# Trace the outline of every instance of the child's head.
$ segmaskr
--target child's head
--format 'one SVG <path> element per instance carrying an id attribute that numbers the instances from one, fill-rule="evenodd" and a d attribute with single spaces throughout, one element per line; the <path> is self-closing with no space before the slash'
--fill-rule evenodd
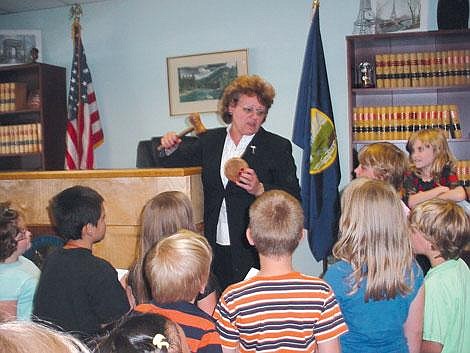
<path id="1" fill-rule="evenodd" d="M 193 210 L 191 202 L 185 194 L 179 191 L 167 191 L 157 195 L 147 202 L 142 212 L 142 217 L 140 244 L 141 255 L 143 256 L 153 245 L 164 237 L 173 234 L 181 229 L 195 230 L 193 218 Z"/>
<path id="2" fill-rule="evenodd" d="M 104 216 L 103 203 L 103 197 L 94 190 L 88 187 L 77 185 L 64 190 L 52 198 L 51 203 L 51 214 L 57 230 L 60 235 L 67 240 L 76 239 L 81 239 L 83 227 L 89 224 L 94 226 L 98 226 L 98 221 Z"/>
<path id="3" fill-rule="evenodd" d="M 264 256 L 279 257 L 288 256 L 293 253 L 302 238 L 304 221 L 303 211 L 299 201 L 291 195 L 284 191 L 280 190 L 271 190 L 264 193 L 254 201 L 250 208 L 249 213 L 250 220 L 248 233 L 259 253 Z"/>
<path id="4" fill-rule="evenodd" d="M 388 298 L 393 298 L 397 295 L 405 293 L 410 290 L 403 277 L 404 273 L 411 268 L 412 254 L 404 212 L 397 193 L 390 184 L 379 180 L 360 178 L 352 181 L 342 193 L 341 204 L 342 211 L 339 224 L 339 239 L 333 248 L 334 256 L 351 264 L 353 271 L 351 278 L 351 293 L 356 292 L 361 281 L 367 278 L 366 299 L 373 298 L 377 300 Z"/>
<path id="5" fill-rule="evenodd" d="M 404 174 L 407 168 L 407 159 L 405 153 L 392 143 L 386 142 L 380 142 L 367 145 L 362 148 L 358 154 L 359 166 L 354 170 L 357 177 L 369 177 L 369 178 L 382 180 L 388 182 L 393 185 L 396 190 L 400 191 L 402 187 Z"/>
<path id="6" fill-rule="evenodd" d="M 470 240 L 470 220 L 464 209 L 452 201 L 437 199 L 431 199 L 417 205 L 411 212 L 409 216 L 412 235 L 412 242 L 415 252 L 419 254 L 426 254 L 428 250 L 437 251 L 444 260 L 459 258 L 461 252 L 468 244 Z M 421 237 L 424 238 L 426 245 L 421 241 Z"/>
<path id="7" fill-rule="evenodd" d="M 406 148 L 410 156 L 410 169 L 422 177 L 423 170 L 428 170 L 430 174 L 429 176 L 435 177 L 439 176 L 446 165 L 452 166 L 455 161 L 455 159 L 448 145 L 446 137 L 443 131 L 439 129 L 427 129 L 413 132 L 408 141 Z"/>
<path id="8" fill-rule="evenodd" d="M 17 353 L 42 353 L 46 352 L 51 353 L 90 353 L 89 349 L 81 342 L 70 334 L 58 331 L 40 324 L 26 321 L 11 321 L 0 324 L 0 352 Z"/>
<path id="9" fill-rule="evenodd" d="M 139 314 L 135 313 L 123 318 L 108 334 L 99 340 L 95 353 L 178 353 L 189 352 L 189 348 L 187 347 L 186 338 L 183 331 L 177 324 L 161 315 L 150 313 Z"/>
<path id="10" fill-rule="evenodd" d="M 205 237 L 188 230 L 181 230 L 176 233 L 159 241 L 148 251 L 145 260 L 145 275 L 149 282 L 153 298 L 159 303 L 169 303 L 179 301 L 193 302 L 199 292 L 203 290 L 208 280 L 212 258 L 212 250 Z"/>
<path id="11" fill-rule="evenodd" d="M 16 252 L 18 256 L 21 255 L 31 247 L 31 234 L 25 227 L 23 218 L 18 211 L 11 209 L 8 203 L 0 203 L 0 262 L 4 262 L 8 258 Z"/>

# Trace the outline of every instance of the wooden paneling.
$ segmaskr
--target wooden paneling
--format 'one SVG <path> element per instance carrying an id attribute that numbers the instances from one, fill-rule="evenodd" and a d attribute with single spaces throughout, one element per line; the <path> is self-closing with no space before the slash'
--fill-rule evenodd
<path id="1" fill-rule="evenodd" d="M 54 195 L 63 190 L 74 185 L 82 185 L 91 187 L 100 193 L 105 200 L 107 231 L 105 239 L 94 247 L 95 254 L 108 260 L 117 268 L 127 268 L 135 258 L 137 240 L 140 227 L 140 213 L 146 202 L 157 194 L 165 191 L 176 190 L 183 192 L 191 199 L 195 213 L 195 221 L 201 224 L 203 220 L 203 197 L 200 172 L 199 166 L 192 168 L 108 170 L 75 171 L 0 173 L 0 201 L 11 200 L 13 208 L 22 210 L 25 215 L 27 223 L 34 229 L 50 229 L 50 221 L 47 208 L 50 200 Z"/>

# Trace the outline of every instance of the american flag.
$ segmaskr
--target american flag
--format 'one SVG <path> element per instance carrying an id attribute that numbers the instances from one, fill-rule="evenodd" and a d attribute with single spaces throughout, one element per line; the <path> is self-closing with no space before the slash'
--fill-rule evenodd
<path id="1" fill-rule="evenodd" d="M 104 135 L 101 127 L 100 120 L 96 98 L 92 83 L 91 73 L 88 67 L 82 43 L 80 25 L 77 21 L 74 25 L 74 50 L 69 92 L 68 101 L 67 142 L 66 161 L 66 169 L 94 169 L 94 149 L 104 142 Z"/>

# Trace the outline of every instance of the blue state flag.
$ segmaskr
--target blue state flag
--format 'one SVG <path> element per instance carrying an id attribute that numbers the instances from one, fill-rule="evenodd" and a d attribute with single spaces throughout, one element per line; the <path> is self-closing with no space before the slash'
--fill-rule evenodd
<path id="1" fill-rule="evenodd" d="M 340 179 L 340 170 L 338 156 L 338 148 L 332 109 L 326 68 L 319 24 L 319 7 L 314 5 L 314 13 L 307 41 L 301 79 L 298 94 L 293 133 L 293 142 L 303 149 L 301 180 L 301 191 L 302 201 L 305 217 L 305 227 L 308 231 L 309 246 L 316 260 L 320 261 L 325 259 L 331 253 L 331 249 L 337 234 L 337 229 L 339 214 L 339 196 L 338 187 Z"/>

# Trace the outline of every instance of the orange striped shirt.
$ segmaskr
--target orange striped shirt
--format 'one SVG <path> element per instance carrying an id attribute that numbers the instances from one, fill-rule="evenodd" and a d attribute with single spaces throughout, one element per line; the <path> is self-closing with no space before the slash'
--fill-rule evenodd
<path id="1" fill-rule="evenodd" d="M 318 343 L 337 338 L 348 330 L 333 292 L 327 283 L 318 278 L 305 275 L 295 272 L 284 275 L 268 277 L 255 276 L 251 279 L 229 286 L 222 295 L 215 311 L 214 316 L 217 321 L 216 326 L 222 340 L 222 345 L 228 348 L 239 348 L 240 353 L 265 352 L 309 352 L 314 351 Z"/>
<path id="2" fill-rule="evenodd" d="M 175 302 L 177 303 L 157 304 L 141 304 L 135 307 L 135 311 L 160 314 L 179 324 L 185 333 L 188 345 L 192 353 L 222 353 L 220 338 L 215 328 L 215 324 L 211 316 L 202 311 L 193 304 L 186 302 Z"/>

